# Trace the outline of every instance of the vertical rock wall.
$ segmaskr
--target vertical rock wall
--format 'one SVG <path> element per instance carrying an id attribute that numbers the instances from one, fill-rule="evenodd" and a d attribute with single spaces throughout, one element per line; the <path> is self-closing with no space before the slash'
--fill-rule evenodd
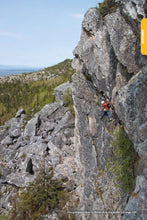
<path id="1" fill-rule="evenodd" d="M 73 67 L 77 70 L 73 77 L 73 94 L 76 117 L 75 139 L 77 143 L 79 155 L 79 161 L 81 169 L 80 189 L 80 204 L 79 208 L 82 210 L 124 210 L 126 206 L 126 210 L 137 210 L 135 214 L 124 215 L 124 219 L 134 219 L 141 218 L 145 219 L 146 195 L 147 184 L 146 179 L 146 154 L 147 144 L 146 146 L 147 130 L 146 114 L 147 108 L 146 104 L 147 84 L 147 58 L 141 55 L 139 43 L 140 23 L 141 18 L 145 17 L 145 1 L 118 1 L 118 7 L 115 13 L 106 15 L 103 19 L 96 8 L 89 9 L 86 13 L 82 25 L 82 31 L 80 40 L 73 53 L 75 57 L 73 63 Z M 108 160 L 111 156 L 110 143 L 112 138 L 111 131 L 122 123 L 126 132 L 133 143 L 136 151 L 139 155 L 139 161 L 136 174 L 136 188 L 137 198 L 132 196 L 128 201 L 129 195 L 119 190 L 114 184 L 111 174 L 106 172 L 106 165 Z M 110 111 L 112 118 L 112 123 L 108 122 L 107 115 L 101 120 L 100 118 L 102 109 L 100 102 L 106 97 L 111 98 L 112 107 Z M 122 215 L 113 215 L 109 214 L 101 215 L 92 214 L 81 214 L 82 219 L 101 219 L 105 218 L 112 219 L 117 219 L 122 218 Z"/>

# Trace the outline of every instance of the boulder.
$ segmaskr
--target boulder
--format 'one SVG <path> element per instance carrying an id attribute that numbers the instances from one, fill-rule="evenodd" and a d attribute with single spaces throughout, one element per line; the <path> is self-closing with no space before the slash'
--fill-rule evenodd
<path id="1" fill-rule="evenodd" d="M 16 114 L 15 118 L 16 117 L 17 118 L 22 117 L 20 116 L 25 114 L 25 110 L 24 109 L 20 109 Z"/>
<path id="2" fill-rule="evenodd" d="M 21 136 L 21 129 L 19 128 L 17 128 L 13 130 L 10 130 L 9 134 L 11 138 L 17 138 Z"/>
<path id="3" fill-rule="evenodd" d="M 66 92 L 68 88 L 71 89 L 72 87 L 72 83 L 68 82 L 65 83 L 60 85 L 54 89 L 54 95 L 56 99 L 56 102 L 60 103 L 62 106 L 64 103 L 63 96 L 65 92 Z"/>
<path id="4" fill-rule="evenodd" d="M 13 140 L 10 136 L 6 136 L 1 142 L 2 145 L 7 145 L 8 146 L 12 144 L 13 144 Z"/>
<path id="5" fill-rule="evenodd" d="M 38 129 L 40 124 L 40 120 L 39 115 L 36 115 L 35 117 L 28 121 L 28 122 L 25 128 L 24 132 L 24 136 L 27 137 L 36 136 L 37 134 L 37 129 Z"/>

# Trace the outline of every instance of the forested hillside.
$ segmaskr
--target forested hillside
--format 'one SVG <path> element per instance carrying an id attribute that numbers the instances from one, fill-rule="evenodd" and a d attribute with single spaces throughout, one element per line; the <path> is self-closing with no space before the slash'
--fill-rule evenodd
<path id="1" fill-rule="evenodd" d="M 46 68 L 38 72 L 33 73 L 29 74 L 22 74 L 18 76 L 11 76 L 3 78 L 0 82 L 0 125 L 2 125 L 8 120 L 14 116 L 19 109 L 24 108 L 29 119 L 46 104 L 54 102 L 53 89 L 59 85 L 70 80 L 72 75 L 74 71 L 71 66 L 71 60 L 68 59 L 60 63 L 51 67 Z"/>

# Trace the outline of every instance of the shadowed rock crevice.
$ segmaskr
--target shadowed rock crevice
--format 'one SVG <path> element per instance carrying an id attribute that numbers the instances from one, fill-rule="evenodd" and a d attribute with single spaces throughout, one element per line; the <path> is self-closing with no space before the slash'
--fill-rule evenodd
<path id="1" fill-rule="evenodd" d="M 33 166 L 32 159 L 30 158 L 27 164 L 26 171 L 27 173 L 28 171 L 28 173 L 33 175 L 34 173 Z"/>

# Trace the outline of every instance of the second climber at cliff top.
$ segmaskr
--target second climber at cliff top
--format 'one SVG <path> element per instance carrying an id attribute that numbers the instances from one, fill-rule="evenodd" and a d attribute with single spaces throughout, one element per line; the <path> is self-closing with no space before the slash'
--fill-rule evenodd
<path id="1" fill-rule="evenodd" d="M 104 114 L 107 114 L 109 118 L 110 122 L 112 120 L 110 114 L 108 105 L 110 104 L 109 100 L 107 98 L 107 102 L 102 101 L 101 103 L 103 108 L 104 108 L 103 112 L 101 116 L 101 120 L 103 118 Z"/>

